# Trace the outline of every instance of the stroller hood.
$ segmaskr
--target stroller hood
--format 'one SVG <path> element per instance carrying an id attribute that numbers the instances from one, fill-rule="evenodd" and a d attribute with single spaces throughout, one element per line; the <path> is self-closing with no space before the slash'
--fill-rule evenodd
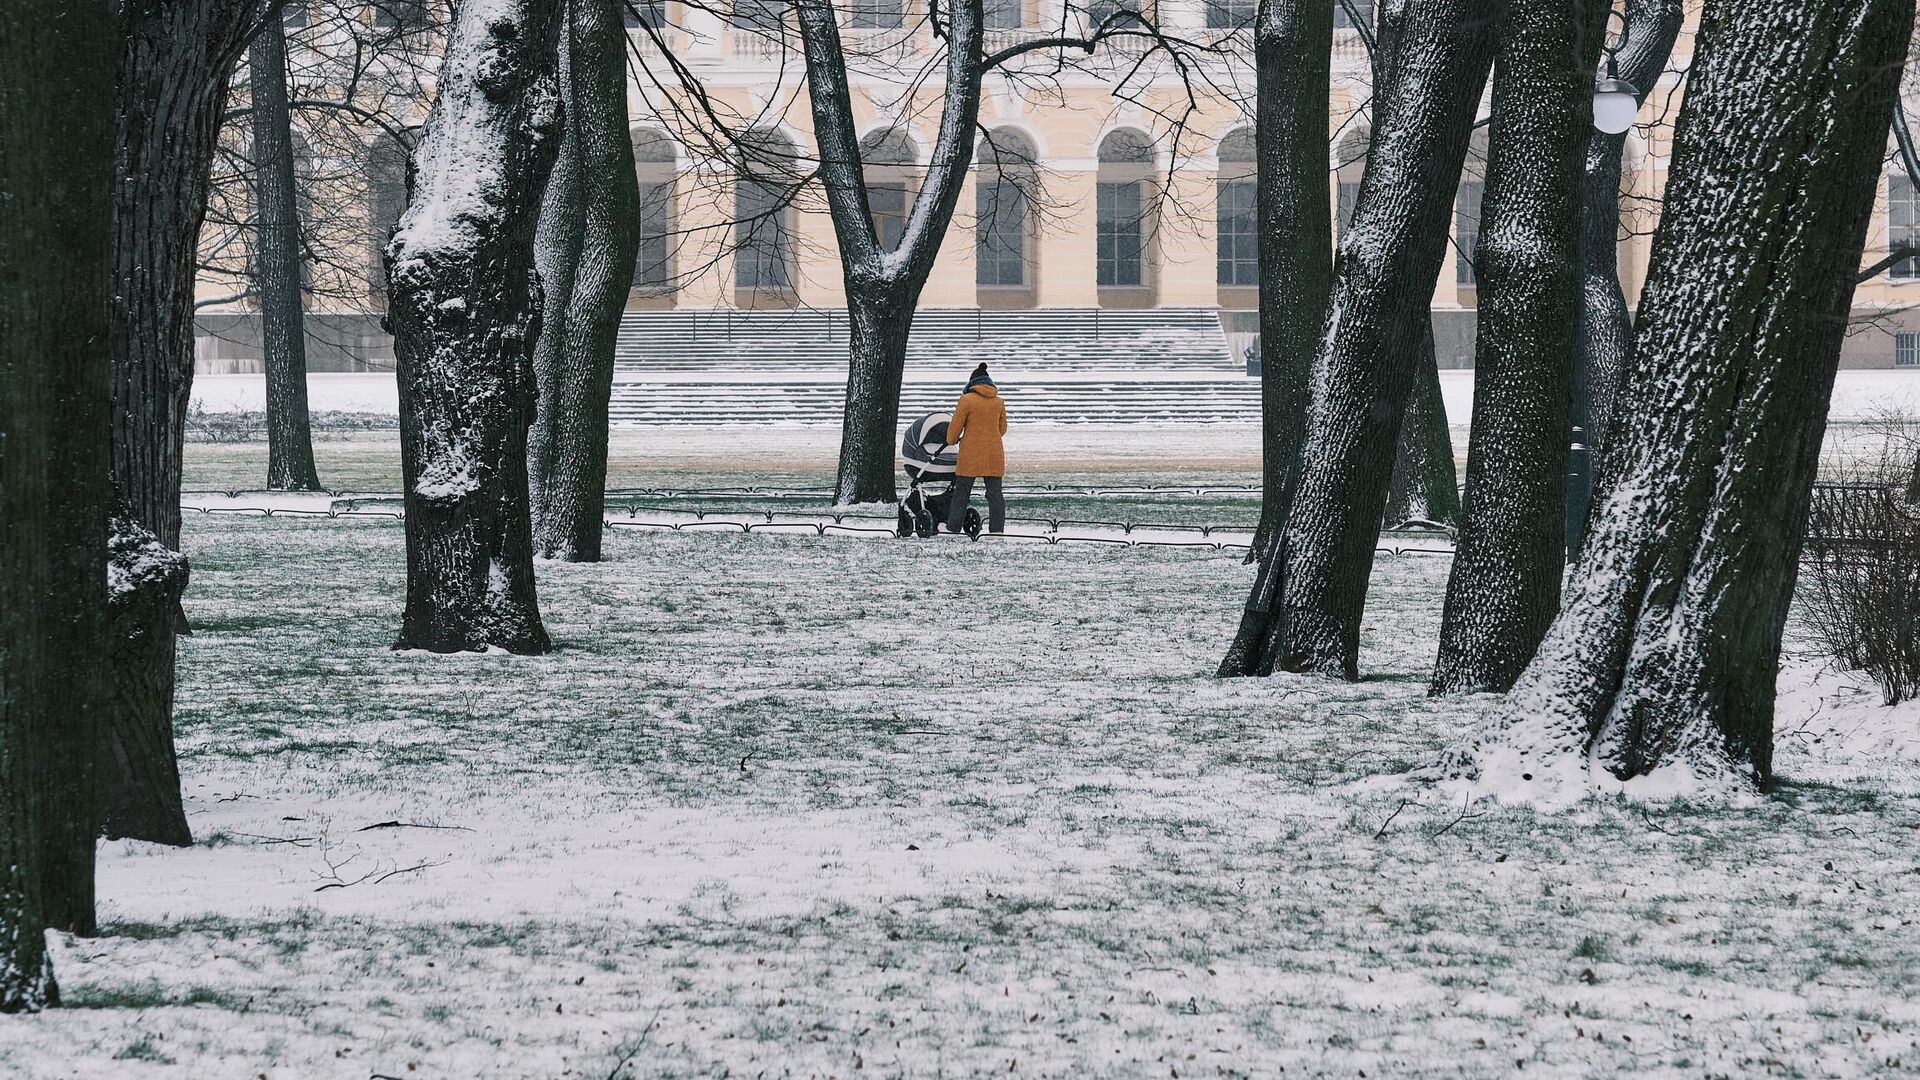
<path id="1" fill-rule="evenodd" d="M 949 413 L 929 413 L 908 424 L 902 443 L 901 453 L 907 467 L 929 475 L 951 475 L 956 471 L 958 451 L 956 446 L 948 445 L 946 439 Z"/>

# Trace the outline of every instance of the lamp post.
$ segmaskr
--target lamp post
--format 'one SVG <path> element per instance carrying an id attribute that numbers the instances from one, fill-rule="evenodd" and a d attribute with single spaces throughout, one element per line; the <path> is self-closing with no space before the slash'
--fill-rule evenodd
<path id="1" fill-rule="evenodd" d="M 1593 100 L 1594 127 L 1600 132 L 1611 135 L 1623 134 L 1630 128 L 1638 111 L 1639 91 L 1634 85 L 1618 77 L 1617 55 L 1626 43 L 1628 34 L 1625 16 L 1617 11 L 1609 11 L 1609 21 L 1616 18 L 1620 20 L 1620 34 L 1603 43 L 1605 54 L 1605 75 L 1596 82 Z"/>

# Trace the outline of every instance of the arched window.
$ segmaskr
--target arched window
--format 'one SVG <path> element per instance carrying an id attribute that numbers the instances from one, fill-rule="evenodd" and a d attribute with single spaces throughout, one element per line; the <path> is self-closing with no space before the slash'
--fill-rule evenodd
<path id="1" fill-rule="evenodd" d="M 368 152 L 366 175 L 369 234 L 369 259 L 367 271 L 369 294 L 375 300 L 384 302 L 388 285 L 383 255 L 384 249 L 407 206 L 407 150 L 392 138 L 382 137 L 372 144 Z"/>
<path id="2" fill-rule="evenodd" d="M 1475 131 L 1470 144 L 1462 177 L 1457 194 L 1455 211 L 1456 283 L 1461 288 L 1475 288 L 1476 280 L 1473 259 L 1479 235 L 1485 182 L 1488 145 L 1486 130 L 1482 128 Z"/>
<path id="3" fill-rule="evenodd" d="M 634 289 L 658 292 L 671 291 L 674 279 L 672 267 L 676 147 L 665 135 L 655 129 L 640 129 L 633 132 L 632 139 L 639 192 L 638 241 L 632 284 Z"/>
<path id="4" fill-rule="evenodd" d="M 994 288 L 1030 288 L 1030 204 L 1037 193 L 1037 155 L 1031 139 L 1015 128 L 1001 128 L 988 131 L 979 152 L 981 168 L 976 180 L 976 285 Z"/>
<path id="5" fill-rule="evenodd" d="M 1235 129 L 1222 139 L 1216 152 L 1219 163 L 1216 186 L 1217 285 L 1230 287 L 1258 286 L 1258 237 L 1256 197 L 1254 132 L 1250 126 Z"/>
<path id="6" fill-rule="evenodd" d="M 1337 238 L 1344 238 L 1352 220 L 1365 170 L 1370 133 L 1366 128 L 1357 128 L 1343 136 L 1338 145 L 1335 156 L 1336 202 L 1335 222 Z"/>
<path id="7" fill-rule="evenodd" d="M 903 128 L 877 129 L 861 139 L 859 147 L 870 209 L 879 246 L 884 252 L 897 249 L 902 236 L 910 202 L 911 169 L 918 157 L 912 138 Z"/>
<path id="8" fill-rule="evenodd" d="M 1153 145 L 1146 133 L 1132 129 L 1117 129 L 1106 136 L 1100 144 L 1096 204 L 1096 284 L 1102 287 L 1140 287 L 1147 284 L 1146 249 L 1146 217 L 1149 200 L 1149 181 L 1153 168 Z"/>
<path id="9" fill-rule="evenodd" d="M 742 163 L 736 175 L 735 210 L 735 284 L 740 289 L 786 291 L 793 289 L 793 173 L 797 155 L 793 142 L 777 132 L 761 131 L 742 139 Z"/>

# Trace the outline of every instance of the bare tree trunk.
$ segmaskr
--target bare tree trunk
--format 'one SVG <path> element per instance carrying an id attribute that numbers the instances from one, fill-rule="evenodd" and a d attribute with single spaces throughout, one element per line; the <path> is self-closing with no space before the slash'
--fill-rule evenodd
<path id="1" fill-rule="evenodd" d="M 1262 552 L 1286 516 L 1305 432 L 1309 375 L 1325 319 L 1333 265 L 1327 151 L 1333 4 L 1261 0 L 1253 30 L 1257 85 L 1256 136 L 1262 407 L 1262 513 L 1251 550 Z"/>
<path id="2" fill-rule="evenodd" d="M 1313 369 L 1299 480 L 1286 523 L 1264 557 L 1235 642 L 1222 664 L 1221 674 L 1265 674 L 1277 668 L 1356 676 L 1360 618 L 1409 391 L 1420 362 L 1430 300 L 1446 250 L 1453 201 L 1491 56 L 1493 0 L 1435 0 L 1382 8 L 1373 136 L 1351 226 L 1340 248 L 1334 289 Z"/>
<path id="3" fill-rule="evenodd" d="M 1579 353 L 1576 368 L 1571 423 L 1585 432 L 1587 445 L 1601 451 L 1606 443 L 1613 402 L 1623 376 L 1631 346 L 1632 324 L 1619 277 L 1618 256 L 1622 162 L 1627 136 L 1593 132 L 1588 141 L 1580 195 L 1578 250 L 1581 299 L 1577 332 Z M 1626 40 L 1618 57 L 1617 75 L 1637 88 L 1643 101 L 1663 73 L 1685 16 L 1681 0 L 1630 0 L 1625 9 Z M 1574 499 L 1586 498 L 1588 493 L 1574 492 Z"/>
<path id="4" fill-rule="evenodd" d="M 534 550 L 541 557 L 589 563 L 600 559 L 607 463 L 609 411 L 618 328 L 631 285 L 638 242 L 639 193 L 627 120 L 624 23 L 618 0 L 567 0 L 567 25 L 560 36 L 559 69 L 564 131 L 546 191 L 536 243 L 536 261 L 545 290 L 543 327 L 534 356 L 538 401 L 529 447 Z"/>
<path id="5" fill-rule="evenodd" d="M 112 113 L 99 107 L 100 89 L 115 78 L 115 4 L 102 0 L 25 0 L 0 12 L 0 238 L 0 1013 L 34 1011 L 59 999 L 43 936 L 47 926 L 89 935 L 94 929 L 95 781 L 92 756 L 109 687 L 104 559 L 109 486 L 105 387 L 111 235 Z"/>
<path id="6" fill-rule="evenodd" d="M 1422 352 L 1403 419 L 1383 525 L 1392 526 L 1407 524 L 1428 524 L 1453 528 L 1460 523 L 1461 503 L 1452 440 L 1439 378 L 1430 318 L 1422 339 Z"/>
<path id="7" fill-rule="evenodd" d="M 894 473 L 900 389 L 912 314 L 943 239 L 970 168 L 985 64 L 981 48 L 984 30 L 981 0 L 961 0 L 947 8 L 945 83 L 939 128 L 929 157 L 925 180 L 909 211 L 896 249 L 881 249 L 870 212 L 836 10 L 827 0 L 795 0 L 793 5 L 805 53 L 809 100 L 826 201 L 839 248 L 851 322 L 849 370 L 835 498 L 838 504 L 894 501 L 897 496 Z"/>
<path id="8" fill-rule="evenodd" d="M 516 653 L 542 653 L 549 647 L 534 586 L 526 443 L 537 397 L 531 356 L 540 330 L 541 291 L 532 257 L 543 187 L 559 141 L 553 69 L 559 0 L 487 0 L 458 6 L 449 30 L 439 92 L 415 156 L 416 185 L 408 208 L 385 251 L 399 387 L 409 588 L 398 647 L 445 652 L 499 648 Z"/>
<path id="9" fill-rule="evenodd" d="M 1525 666 L 1558 611 L 1566 550 L 1565 504 L 1570 402 L 1577 346 L 1575 326 L 1580 304 L 1576 224 L 1585 151 L 1592 124 L 1593 75 L 1606 8 L 1599 0 L 1505 0 L 1494 77 L 1488 175 L 1481 230 L 1474 256 L 1479 295 L 1473 408 L 1463 523 L 1450 576 L 1433 687 L 1435 693 L 1506 691 Z"/>
<path id="10" fill-rule="evenodd" d="M 248 58 L 251 94 L 251 122 L 255 176 L 255 212 L 254 289 L 261 314 L 266 381 L 266 413 L 269 455 L 267 485 L 268 489 L 321 491 L 312 449 L 303 322 L 301 233 L 288 103 L 284 21 L 269 15 L 251 41 Z"/>
<path id="11" fill-rule="evenodd" d="M 845 403 L 840 464 L 843 483 L 850 476 L 856 481 L 852 489 L 840 491 L 835 501 L 842 504 L 892 500 L 897 494 L 894 486 L 895 432 L 899 426 L 899 397 L 915 305 L 897 300 L 890 289 L 876 284 L 860 292 L 849 292 L 850 366 Z"/>
<path id="12" fill-rule="evenodd" d="M 256 6 L 251 0 L 137 0 L 123 5 L 113 225 L 115 231 L 113 321 L 109 340 L 113 479 L 123 514 L 170 550 L 179 550 L 182 440 L 193 369 L 193 295 L 196 279 L 196 246 L 207 203 L 211 163 L 232 74 L 249 38 Z M 109 746 L 170 749 L 175 617 L 161 627 L 115 643 L 116 703 L 110 718 Z M 103 745 L 101 784 L 103 820 L 115 822 L 122 836 L 181 844 L 188 834 L 176 787 L 155 787 L 156 779 L 176 774 L 171 760 L 122 771 L 118 756 Z M 134 602 L 145 610 L 168 601 L 156 596 Z M 171 588 L 171 579 L 160 575 L 139 580 Z"/>
<path id="13" fill-rule="evenodd" d="M 1604 776 L 1627 780 L 1668 766 L 1710 790 L 1771 781 L 1775 673 L 1829 401 L 1914 9 L 1911 0 L 1708 0 L 1700 21 L 1694 64 L 1676 131 L 1671 169 L 1616 425 L 1602 460 L 1601 501 L 1564 610 L 1500 710 L 1476 738 L 1446 755 L 1443 773 L 1518 779 L 1537 795 L 1583 790 Z"/>

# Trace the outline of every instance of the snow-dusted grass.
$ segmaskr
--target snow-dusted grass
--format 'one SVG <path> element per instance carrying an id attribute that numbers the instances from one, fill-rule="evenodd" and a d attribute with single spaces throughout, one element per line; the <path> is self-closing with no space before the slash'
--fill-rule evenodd
<path id="1" fill-rule="evenodd" d="M 1234 556 L 1202 552 L 707 534 L 613 534 L 605 565 L 541 565 L 540 595 L 559 650 L 545 658 L 392 655 L 403 573 L 397 524 L 193 516 L 185 539 L 194 562 L 179 717 L 195 848 L 102 847 L 102 939 L 62 942 L 60 974 L 74 1008 L 0 1022 L 0 1075 L 31 1077 L 967 1076 L 1438 1075 L 1907 1075 L 1920 1065 L 1920 713 L 1875 710 L 1872 695 L 1797 653 L 1785 673 L 1778 795 L 1734 808 L 1592 803 L 1564 814 L 1471 810 L 1351 782 L 1422 762 L 1471 724 L 1485 703 L 1424 697 L 1447 561 L 1413 556 L 1380 563 L 1358 684 L 1211 678 L 1248 577 Z"/>

